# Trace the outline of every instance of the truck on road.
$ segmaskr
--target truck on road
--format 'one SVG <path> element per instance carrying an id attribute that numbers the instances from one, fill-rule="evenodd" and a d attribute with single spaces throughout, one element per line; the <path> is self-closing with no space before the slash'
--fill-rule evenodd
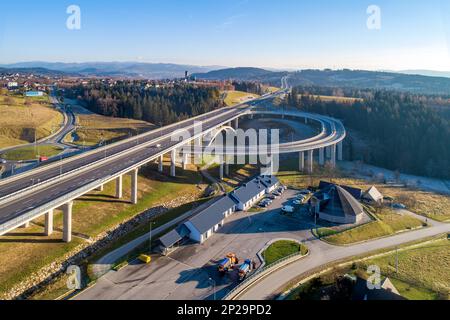
<path id="1" fill-rule="evenodd" d="M 239 281 L 243 281 L 250 272 L 251 271 L 252 261 L 248 259 L 239 267 Z"/>
<path id="2" fill-rule="evenodd" d="M 234 253 L 229 253 L 226 257 L 219 262 L 218 269 L 219 272 L 222 273 L 228 272 L 228 271 L 233 269 L 235 265 L 239 263 L 239 260 Z"/>

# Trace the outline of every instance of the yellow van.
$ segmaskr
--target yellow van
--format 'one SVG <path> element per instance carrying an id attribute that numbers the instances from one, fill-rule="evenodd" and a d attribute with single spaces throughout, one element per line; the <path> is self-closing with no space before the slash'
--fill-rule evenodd
<path id="1" fill-rule="evenodd" d="M 150 256 L 143 254 L 142 254 L 139 256 L 139 260 L 144 263 L 146 264 L 150 264 L 152 260 Z"/>

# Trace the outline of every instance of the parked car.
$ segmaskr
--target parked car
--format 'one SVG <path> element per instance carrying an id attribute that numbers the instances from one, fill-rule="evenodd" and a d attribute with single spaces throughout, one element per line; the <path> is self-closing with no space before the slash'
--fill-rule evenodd
<path id="1" fill-rule="evenodd" d="M 396 203 L 395 205 L 394 203 L 392 207 L 395 209 L 401 209 L 403 210 L 407 208 L 404 204 Z"/>
<path id="2" fill-rule="evenodd" d="M 280 197 L 282 194 L 276 191 L 271 194 L 275 195 L 273 196 Z"/>
<path id="3" fill-rule="evenodd" d="M 277 189 L 277 192 L 281 194 L 283 194 L 285 190 L 283 187 L 281 187 Z"/>
<path id="4" fill-rule="evenodd" d="M 301 195 L 308 195 L 312 193 L 310 190 L 306 189 L 302 190 L 298 193 Z"/>
<path id="5" fill-rule="evenodd" d="M 290 206 L 285 206 L 282 208 L 282 212 L 285 213 L 294 213 L 295 209 L 294 207 Z"/>
<path id="6" fill-rule="evenodd" d="M 299 200 L 294 200 L 293 203 L 295 205 L 299 205 L 303 204 L 303 202 Z"/>

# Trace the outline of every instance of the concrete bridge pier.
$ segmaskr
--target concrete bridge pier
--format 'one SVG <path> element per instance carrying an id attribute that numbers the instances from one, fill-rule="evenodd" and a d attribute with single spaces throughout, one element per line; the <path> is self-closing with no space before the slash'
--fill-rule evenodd
<path id="1" fill-rule="evenodd" d="M 304 152 L 300 152 L 299 155 L 299 171 L 302 172 L 304 171 L 305 167 L 305 154 Z"/>
<path id="2" fill-rule="evenodd" d="M 73 201 L 70 201 L 62 206 L 63 216 L 63 242 L 68 243 L 72 241 L 72 215 Z"/>
<path id="3" fill-rule="evenodd" d="M 158 165 L 158 170 L 161 174 L 163 172 L 164 168 L 164 157 L 162 154 L 159 158 Z"/>
<path id="4" fill-rule="evenodd" d="M 99 186 L 96 190 L 96 191 L 101 192 L 105 191 L 104 190 L 104 185 Z"/>
<path id="5" fill-rule="evenodd" d="M 54 212 L 55 211 L 51 210 L 45 214 L 45 230 L 44 232 L 46 236 L 50 236 L 52 235 L 54 230 L 53 226 L 53 222 Z"/>
<path id="6" fill-rule="evenodd" d="M 184 152 L 182 156 L 182 166 L 183 170 L 187 170 L 187 166 L 189 161 L 189 156 L 188 154 Z"/>
<path id="7" fill-rule="evenodd" d="M 324 166 L 325 164 L 325 150 L 324 148 L 320 148 L 319 151 L 319 165 Z"/>
<path id="8" fill-rule="evenodd" d="M 330 163 L 333 168 L 336 167 L 336 145 L 334 145 L 330 147 L 330 155 L 331 153 L 330 159 Z"/>
<path id="9" fill-rule="evenodd" d="M 338 143 L 337 148 L 337 160 L 339 161 L 343 161 L 343 143 L 342 141 Z"/>
<path id="10" fill-rule="evenodd" d="M 314 150 L 309 150 L 307 153 L 307 172 L 308 174 L 312 174 L 314 170 L 313 168 L 314 164 Z"/>
<path id="11" fill-rule="evenodd" d="M 131 203 L 133 204 L 137 204 L 138 202 L 138 169 L 135 169 L 130 172 L 131 178 Z"/>
<path id="12" fill-rule="evenodd" d="M 239 118 L 238 118 L 234 120 L 235 123 L 234 128 L 236 131 L 239 127 Z"/>
<path id="13" fill-rule="evenodd" d="M 116 178 L 116 197 L 117 199 L 121 199 L 123 196 L 123 177 L 122 175 Z"/>
<path id="14" fill-rule="evenodd" d="M 170 176 L 172 177 L 176 177 L 176 149 L 175 149 L 171 151 L 171 165 Z"/>
<path id="15" fill-rule="evenodd" d="M 331 158 L 331 147 L 327 147 L 325 148 L 326 150 L 326 158 L 329 159 Z"/>
<path id="16" fill-rule="evenodd" d="M 25 223 L 19 227 L 23 229 L 31 227 L 30 226 L 30 222 L 27 222 Z"/>

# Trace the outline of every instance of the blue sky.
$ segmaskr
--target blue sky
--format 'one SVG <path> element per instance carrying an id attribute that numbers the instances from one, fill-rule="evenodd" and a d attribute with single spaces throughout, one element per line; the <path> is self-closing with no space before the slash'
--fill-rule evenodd
<path id="1" fill-rule="evenodd" d="M 149 0 L 106 1 L 102 0 L 40 1 L 4 1 L 0 14 L 0 63 L 36 60 L 70 62 L 97 61 L 122 61 L 167 62 L 201 65 L 250 66 L 281 68 L 349 68 L 398 70 L 411 69 L 428 69 L 450 71 L 450 2 L 445 0 L 342 0 L 338 1 L 316 0 Z M 66 29 L 67 7 L 74 4 L 81 8 L 81 30 L 70 30 Z M 373 3 L 381 8 L 381 30 L 368 30 L 366 23 L 368 16 L 366 10 Z"/>

